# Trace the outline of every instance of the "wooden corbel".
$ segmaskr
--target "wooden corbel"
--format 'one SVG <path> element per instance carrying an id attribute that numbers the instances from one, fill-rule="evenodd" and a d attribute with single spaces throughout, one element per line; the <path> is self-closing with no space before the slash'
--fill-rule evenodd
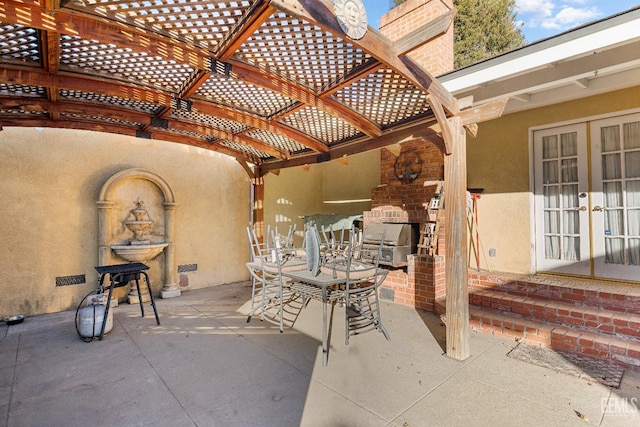
<path id="1" fill-rule="evenodd" d="M 430 94 L 426 96 L 429 103 L 439 125 L 441 130 L 442 136 L 444 143 L 445 155 L 450 155 L 452 152 L 453 131 L 449 121 L 442 105 L 436 98 Z"/>

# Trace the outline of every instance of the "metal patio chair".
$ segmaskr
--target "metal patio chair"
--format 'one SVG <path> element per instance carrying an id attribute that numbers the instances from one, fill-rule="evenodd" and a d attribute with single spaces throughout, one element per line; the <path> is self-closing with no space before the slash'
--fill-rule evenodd
<path id="1" fill-rule="evenodd" d="M 382 322 L 379 300 L 379 287 L 384 281 L 389 271 L 379 267 L 379 263 L 384 235 L 379 246 L 374 250 L 364 250 L 359 239 L 359 234 L 352 228 L 349 246 L 347 250 L 347 256 L 332 263 L 325 265 L 325 272 L 331 274 L 335 277 L 345 277 L 344 293 L 345 315 L 345 342 L 348 346 L 350 337 L 374 330 L 380 331 L 389 342 L 390 337 Z"/>

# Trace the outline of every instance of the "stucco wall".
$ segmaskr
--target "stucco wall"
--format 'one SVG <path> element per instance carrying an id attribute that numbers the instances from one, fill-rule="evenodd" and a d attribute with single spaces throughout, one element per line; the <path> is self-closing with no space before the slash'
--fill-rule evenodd
<path id="1" fill-rule="evenodd" d="M 247 279 L 244 263 L 249 258 L 244 228 L 249 222 L 249 179 L 242 167 L 231 157 L 184 145 L 85 131 L 5 127 L 0 133 L 0 261 L 0 315 L 21 313 L 27 315 L 60 311 L 75 308 L 82 297 L 95 288 L 98 278 L 94 268 L 98 260 L 98 216 L 96 203 L 100 189 L 106 180 L 118 171 L 130 168 L 145 168 L 163 177 L 173 189 L 177 201 L 175 239 L 176 265 L 197 264 L 197 272 L 188 273 L 189 289 L 193 289 Z M 56 277 L 86 274 L 86 285 L 55 286 Z M 162 269 L 152 267 L 152 285 L 156 293 L 162 286 Z"/>
<path id="2" fill-rule="evenodd" d="M 281 170 L 279 175 L 269 174 L 265 177 L 264 218 L 265 226 L 277 227 L 280 234 L 287 232 L 289 225 L 296 224 L 296 242 L 301 245 L 304 227 L 302 216 L 316 214 L 348 214 L 355 215 L 371 208 L 371 202 L 348 202 L 356 200 L 371 198 L 371 190 L 380 184 L 380 153 L 378 149 L 349 157 L 347 166 L 336 161 Z"/>
<path id="3" fill-rule="evenodd" d="M 534 239 L 530 230 L 533 211 L 530 189 L 530 176 L 531 172 L 529 140 L 530 128 L 591 117 L 640 107 L 640 85 L 633 88 L 532 110 L 507 115 L 499 119 L 480 124 L 477 138 L 467 138 L 468 165 L 468 187 L 485 189 L 478 203 L 480 246 L 482 250 L 480 267 L 498 271 L 521 273 L 533 272 L 531 253 Z M 489 257 L 489 249 L 495 249 L 495 257 Z"/>

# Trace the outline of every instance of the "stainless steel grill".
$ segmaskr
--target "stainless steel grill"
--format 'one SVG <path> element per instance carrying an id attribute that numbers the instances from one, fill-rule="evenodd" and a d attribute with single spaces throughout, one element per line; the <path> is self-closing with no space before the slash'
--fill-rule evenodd
<path id="1" fill-rule="evenodd" d="M 415 232 L 411 224 L 403 223 L 376 223 L 367 225 L 364 229 L 363 242 L 363 248 L 368 249 L 377 249 L 384 236 L 384 240 L 382 244 L 380 264 L 396 267 L 407 266 L 407 255 L 414 253 L 417 247 Z"/>

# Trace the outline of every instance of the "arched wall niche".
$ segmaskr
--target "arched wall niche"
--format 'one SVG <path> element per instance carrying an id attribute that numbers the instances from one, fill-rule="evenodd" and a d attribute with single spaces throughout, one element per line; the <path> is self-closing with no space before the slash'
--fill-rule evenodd
<path id="1" fill-rule="evenodd" d="M 98 265 L 111 265 L 126 262 L 113 251 L 113 246 L 127 244 L 133 233 L 125 227 L 124 221 L 131 218 L 131 210 L 135 208 L 137 201 L 141 201 L 154 225 L 149 237 L 153 244 L 166 243 L 163 252 L 154 259 L 148 262 L 151 268 L 149 273 L 153 282 L 159 279 L 163 285 L 160 293 L 163 298 L 169 298 L 179 296 L 181 292 L 177 285 L 175 274 L 177 270 L 175 263 L 175 212 L 177 206 L 174 193 L 167 181 L 155 172 L 140 168 L 133 168 L 120 171 L 110 177 L 102 186 L 97 203 L 99 219 L 99 233 L 98 237 L 99 253 Z M 129 293 L 129 303 L 138 303 L 139 299 L 148 300 L 149 296 L 144 292 L 139 297 L 134 287 Z M 161 264 L 160 272 L 152 272 L 154 264 Z"/>

